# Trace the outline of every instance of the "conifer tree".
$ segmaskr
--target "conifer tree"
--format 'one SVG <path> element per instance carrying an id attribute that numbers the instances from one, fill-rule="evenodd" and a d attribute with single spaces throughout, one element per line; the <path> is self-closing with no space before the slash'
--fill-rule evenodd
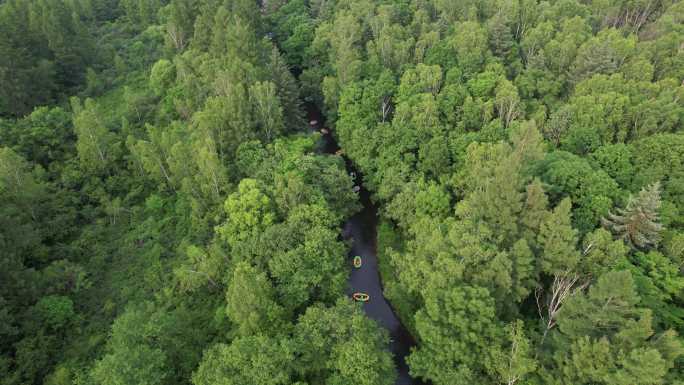
<path id="1" fill-rule="evenodd" d="M 304 119 L 302 109 L 300 103 L 300 95 L 299 86 L 290 71 L 286 63 L 277 49 L 273 46 L 269 59 L 265 65 L 268 73 L 270 74 L 270 79 L 276 86 L 276 92 L 282 106 L 282 113 L 285 126 L 288 131 L 295 131 L 302 128 L 304 124 Z"/>
<path id="2" fill-rule="evenodd" d="M 617 214 L 609 213 L 607 218 L 602 219 L 603 225 L 614 233 L 620 238 L 626 241 L 630 246 L 643 249 L 652 247 L 657 245 L 660 239 L 660 233 L 663 227 L 659 222 L 658 213 L 661 204 L 660 191 L 660 183 L 656 182 L 642 189 L 637 197 L 630 197 L 628 202 L 626 208 L 617 210 Z"/>
<path id="3" fill-rule="evenodd" d="M 541 223 L 538 238 L 538 242 L 543 250 L 543 255 L 539 262 L 542 271 L 555 274 L 568 270 L 573 270 L 577 264 L 579 259 L 579 254 L 576 249 L 577 239 L 577 231 L 571 225 L 571 200 L 566 198 L 558 204 L 551 214 Z"/>

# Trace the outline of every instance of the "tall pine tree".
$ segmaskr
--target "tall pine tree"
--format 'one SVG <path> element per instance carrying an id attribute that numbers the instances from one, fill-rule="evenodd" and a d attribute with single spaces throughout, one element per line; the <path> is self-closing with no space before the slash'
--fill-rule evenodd
<path id="1" fill-rule="evenodd" d="M 603 225 L 615 233 L 618 237 L 623 239 L 632 247 L 644 249 L 656 246 L 660 239 L 660 233 L 663 227 L 659 222 L 658 213 L 661 204 L 660 191 L 660 183 L 656 182 L 642 189 L 636 198 L 631 196 L 625 209 L 619 209 L 617 214 L 609 213 L 607 218 L 602 219 Z"/>

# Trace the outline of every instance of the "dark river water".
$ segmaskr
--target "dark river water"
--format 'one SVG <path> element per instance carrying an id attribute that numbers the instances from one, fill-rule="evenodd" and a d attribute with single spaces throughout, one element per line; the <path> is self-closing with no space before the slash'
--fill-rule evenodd
<path id="1" fill-rule="evenodd" d="M 344 238 L 351 241 L 351 249 L 348 256 L 350 267 L 354 256 L 362 256 L 362 267 L 358 269 L 352 267 L 347 289 L 350 296 L 354 291 L 369 294 L 370 300 L 362 305 L 365 313 L 389 331 L 390 339 L 390 348 L 393 353 L 398 372 L 397 385 L 423 385 L 421 381 L 411 378 L 405 360 L 415 342 L 407 330 L 401 323 L 388 302 L 384 297 L 378 266 L 376 245 L 377 209 L 370 199 L 370 194 L 363 186 L 362 175 L 355 169 L 350 161 L 345 157 L 347 171 L 356 175 L 356 185 L 360 187 L 359 196 L 364 209 L 344 223 L 343 232 Z M 315 121 L 319 123 L 311 125 L 313 129 L 320 130 L 323 125 L 323 118 L 318 110 L 312 105 L 307 105 L 309 121 Z M 334 154 L 339 148 L 331 134 L 324 134 L 322 138 L 323 144 L 322 152 Z"/>

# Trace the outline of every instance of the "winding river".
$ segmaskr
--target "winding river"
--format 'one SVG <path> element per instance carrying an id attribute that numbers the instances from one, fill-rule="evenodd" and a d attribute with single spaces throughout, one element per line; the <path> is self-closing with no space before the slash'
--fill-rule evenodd
<path id="1" fill-rule="evenodd" d="M 366 314 L 388 330 L 390 337 L 390 348 L 393 354 L 398 373 L 396 385 L 420 385 L 424 383 L 410 377 L 408 367 L 405 361 L 406 356 L 410 353 L 410 348 L 415 345 L 415 341 L 400 321 L 384 296 L 379 272 L 376 245 L 377 209 L 370 199 L 370 193 L 363 187 L 362 176 L 353 166 L 350 160 L 345 157 L 347 171 L 355 175 L 356 185 L 360 187 L 359 196 L 363 209 L 344 224 L 343 231 L 344 238 L 351 241 L 351 249 L 348 256 L 350 265 L 354 256 L 361 256 L 363 261 L 361 268 L 352 268 L 348 283 L 348 293 L 361 292 L 369 295 L 370 300 L 362 305 Z M 323 126 L 323 117 L 318 109 L 310 104 L 306 105 L 309 121 L 317 123 L 311 125 L 313 129 L 320 130 Z M 340 149 L 333 136 L 328 133 L 323 135 L 323 152 L 332 154 Z"/>

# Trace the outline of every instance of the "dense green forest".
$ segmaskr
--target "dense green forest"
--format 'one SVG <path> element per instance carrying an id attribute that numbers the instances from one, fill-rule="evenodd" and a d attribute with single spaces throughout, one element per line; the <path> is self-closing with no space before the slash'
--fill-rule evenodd
<path id="1" fill-rule="evenodd" d="M 342 237 L 342 225 L 363 207 L 345 162 L 355 165 L 379 212 L 377 247 L 384 294 L 417 344 L 406 358 L 412 378 L 433 384 L 642 385 L 684 383 L 684 1 L 661 0 L 0 0 L 0 385 L 154 385 L 391 385 L 397 376 L 388 333 L 347 296 L 349 242 Z M 320 133 L 311 131 L 306 110 L 321 110 L 341 152 L 323 153 Z"/>

